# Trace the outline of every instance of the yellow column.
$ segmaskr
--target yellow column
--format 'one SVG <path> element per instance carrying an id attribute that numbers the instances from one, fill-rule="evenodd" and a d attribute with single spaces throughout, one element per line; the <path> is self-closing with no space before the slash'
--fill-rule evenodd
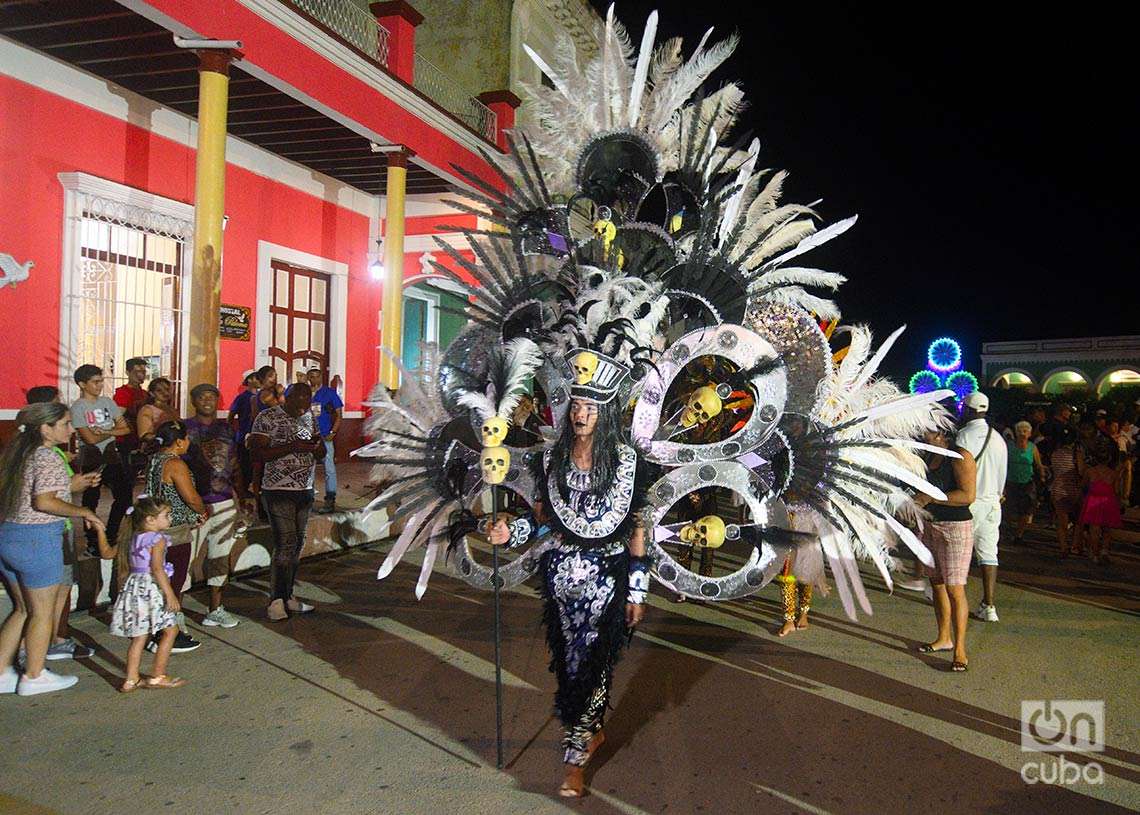
<path id="1" fill-rule="evenodd" d="M 191 280 L 190 313 L 184 324 L 189 332 L 188 388 L 201 383 L 217 384 L 218 368 L 219 319 L 224 201 L 226 124 L 228 103 L 228 72 L 230 63 L 238 54 L 228 50 L 199 51 L 199 99 L 195 189 L 194 250 Z"/>
<path id="2" fill-rule="evenodd" d="M 386 177 L 386 210 L 384 236 L 384 263 L 385 271 L 382 295 L 382 316 L 381 344 L 399 359 L 402 353 L 402 330 L 406 180 L 408 159 L 412 153 L 406 149 L 388 154 L 388 161 Z M 399 370 L 386 355 L 382 353 L 380 363 L 380 381 L 390 389 L 395 390 L 399 384 Z"/>

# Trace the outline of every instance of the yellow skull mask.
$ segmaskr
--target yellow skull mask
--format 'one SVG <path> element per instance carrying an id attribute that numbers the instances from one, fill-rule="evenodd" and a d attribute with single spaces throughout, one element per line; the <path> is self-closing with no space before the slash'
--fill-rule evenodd
<path id="1" fill-rule="evenodd" d="M 726 528 L 724 522 L 719 516 L 709 515 L 683 527 L 680 533 L 681 540 L 694 546 L 712 549 L 719 548 L 724 542 L 726 534 Z"/>
<path id="2" fill-rule="evenodd" d="M 722 409 L 722 401 L 714 385 L 706 385 L 696 390 L 691 394 L 681 415 L 680 422 L 682 426 L 688 428 L 698 423 L 703 424 L 718 415 Z"/>
<path id="3" fill-rule="evenodd" d="M 584 351 L 576 355 L 573 361 L 573 367 L 576 377 L 576 384 L 581 385 L 585 385 L 590 383 L 598 367 L 599 363 L 598 357 L 594 353 Z"/>
<path id="4" fill-rule="evenodd" d="M 499 485 L 504 481 L 510 468 L 511 457 L 508 449 L 500 446 L 484 447 L 480 457 L 480 464 L 483 475 L 484 483 L 492 485 Z"/>
<path id="5" fill-rule="evenodd" d="M 497 416 L 493 416 L 484 421 L 481 428 L 482 443 L 484 447 L 500 447 L 505 441 L 509 426 L 507 420 Z"/>

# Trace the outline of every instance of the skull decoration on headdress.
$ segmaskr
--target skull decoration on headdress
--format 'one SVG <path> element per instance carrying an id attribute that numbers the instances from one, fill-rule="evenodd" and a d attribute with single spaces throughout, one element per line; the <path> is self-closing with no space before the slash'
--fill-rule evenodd
<path id="1" fill-rule="evenodd" d="M 572 398 L 590 400 L 601 404 L 608 403 L 616 397 L 629 378 L 631 371 L 630 367 L 605 354 L 587 349 L 572 349 L 568 357 L 567 377 L 572 380 L 570 391 Z"/>

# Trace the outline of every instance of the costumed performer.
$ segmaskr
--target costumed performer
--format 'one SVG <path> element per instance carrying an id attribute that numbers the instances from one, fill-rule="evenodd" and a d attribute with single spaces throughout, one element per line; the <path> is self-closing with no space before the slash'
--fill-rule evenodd
<path id="1" fill-rule="evenodd" d="M 543 554 L 540 563 L 547 640 L 552 654 L 551 669 L 557 677 L 555 708 L 566 731 L 562 741 L 565 778 L 559 792 L 563 797 L 581 797 L 584 786 L 583 768 L 604 740 L 603 728 L 615 664 L 622 646 L 628 642 L 632 629 L 643 619 L 649 576 L 644 530 L 638 511 L 638 455 L 623 439 L 619 387 L 630 369 L 608 356 L 580 350 L 574 357 L 577 369 L 592 368 L 590 375 L 580 374 L 572 387 L 568 419 L 556 444 L 543 456 L 544 516 L 537 520 L 552 526 L 557 544 Z M 498 520 L 488 536 L 494 545 L 526 543 L 536 528 L 536 518 L 524 516 L 510 524 Z"/>

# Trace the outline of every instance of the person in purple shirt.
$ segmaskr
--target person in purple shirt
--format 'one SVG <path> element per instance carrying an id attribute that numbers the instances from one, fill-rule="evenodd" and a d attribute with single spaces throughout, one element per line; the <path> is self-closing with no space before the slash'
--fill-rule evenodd
<path id="1" fill-rule="evenodd" d="M 217 416 L 219 392 L 212 384 L 199 384 L 192 389 L 190 395 L 195 415 L 185 421 L 187 435 L 191 442 L 191 468 L 208 513 L 207 521 L 194 530 L 193 562 L 199 562 L 201 551 L 205 549 L 205 575 L 210 589 L 209 612 L 202 621 L 207 626 L 235 627 L 240 621 L 222 605 L 222 593 L 230 572 L 230 554 L 237 535 L 239 515 L 237 502 L 247 503 L 249 497 L 238 459 L 239 444 L 232 425 Z M 247 514 L 252 514 L 252 507 L 247 507 Z"/>

